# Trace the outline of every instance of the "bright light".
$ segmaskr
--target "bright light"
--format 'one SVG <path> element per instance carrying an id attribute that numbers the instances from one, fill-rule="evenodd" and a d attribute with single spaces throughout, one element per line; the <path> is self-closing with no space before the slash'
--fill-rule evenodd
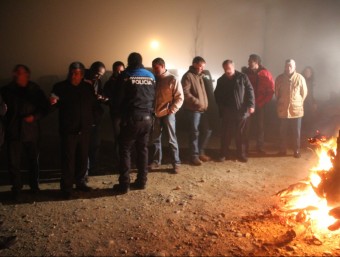
<path id="1" fill-rule="evenodd" d="M 151 41 L 150 45 L 152 49 L 158 49 L 159 47 L 159 41 L 155 40 Z"/>

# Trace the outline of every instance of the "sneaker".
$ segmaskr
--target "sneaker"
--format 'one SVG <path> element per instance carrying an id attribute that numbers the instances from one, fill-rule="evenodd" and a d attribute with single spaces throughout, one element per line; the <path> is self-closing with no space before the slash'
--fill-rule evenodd
<path id="1" fill-rule="evenodd" d="M 130 188 L 133 190 L 144 190 L 146 188 L 146 184 L 145 183 L 141 183 L 137 181 L 134 182 L 130 184 Z"/>
<path id="2" fill-rule="evenodd" d="M 244 156 L 240 156 L 238 159 L 238 161 L 245 163 L 248 162 L 248 158 Z"/>
<path id="3" fill-rule="evenodd" d="M 202 165 L 202 161 L 197 157 L 196 157 L 192 159 L 191 162 L 193 165 L 198 166 Z"/>
<path id="4" fill-rule="evenodd" d="M 300 158 L 301 157 L 301 153 L 298 151 L 294 151 L 294 156 L 293 154 L 294 158 Z"/>
<path id="5" fill-rule="evenodd" d="M 159 168 L 160 166 L 160 164 L 156 162 L 152 162 L 149 166 L 150 171 L 151 170 L 155 170 Z"/>
<path id="6" fill-rule="evenodd" d="M 179 164 L 175 164 L 174 166 L 173 164 L 173 172 L 174 174 L 178 174 L 180 171 L 180 165 Z"/>
<path id="7" fill-rule="evenodd" d="M 87 185 L 86 183 L 81 183 L 83 184 L 80 184 L 76 186 L 76 190 L 84 192 L 88 192 L 92 191 L 92 188 Z"/>
<path id="8" fill-rule="evenodd" d="M 202 162 L 206 162 L 211 161 L 211 158 L 209 156 L 202 154 L 204 155 L 200 155 L 199 158 Z"/>
<path id="9" fill-rule="evenodd" d="M 113 186 L 113 190 L 115 194 L 120 195 L 125 194 L 129 192 L 130 186 L 127 184 L 116 184 Z"/>

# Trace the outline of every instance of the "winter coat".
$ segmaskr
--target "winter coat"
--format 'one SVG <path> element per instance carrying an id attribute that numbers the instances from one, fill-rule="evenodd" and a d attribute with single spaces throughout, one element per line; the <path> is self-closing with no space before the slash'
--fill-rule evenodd
<path id="1" fill-rule="evenodd" d="M 184 95 L 184 103 L 183 105 L 185 109 L 192 111 L 203 112 L 207 110 L 208 106 L 208 102 L 207 93 L 206 93 L 203 79 L 204 75 L 203 73 L 197 75 L 193 67 L 191 66 L 188 71 L 184 74 L 181 81 L 183 89 Z"/>
<path id="2" fill-rule="evenodd" d="M 2 99 L 1 94 L 0 95 L 0 149 L 4 141 L 4 123 L 3 125 L 4 121 L 4 117 L 6 112 L 6 106 Z"/>
<path id="3" fill-rule="evenodd" d="M 49 102 L 45 94 L 36 83 L 29 81 L 26 87 L 22 87 L 18 85 L 14 81 L 0 89 L 3 100 L 7 106 L 7 112 L 5 116 L 5 136 L 8 141 L 19 140 L 25 142 L 36 142 L 39 140 L 40 132 L 40 121 L 49 111 Z M 24 118 L 31 115 L 34 115 L 34 121 L 30 123 L 26 122 Z"/>
<path id="4" fill-rule="evenodd" d="M 155 111 L 155 117 L 162 117 L 170 113 L 176 113 L 180 109 L 182 105 L 184 100 L 184 96 L 182 86 L 175 76 L 167 71 L 160 75 L 156 77 L 156 88 Z"/>
<path id="5" fill-rule="evenodd" d="M 71 84 L 67 79 L 54 85 L 51 93 L 57 96 L 59 99 L 53 108 L 59 108 L 59 131 L 61 135 L 76 135 L 82 133 L 89 133 L 92 127 L 93 122 L 96 111 L 97 100 L 95 96 L 93 86 L 83 81 L 79 85 L 75 86 Z"/>
<path id="6" fill-rule="evenodd" d="M 262 107 L 269 102 L 270 102 L 274 94 L 275 89 L 274 91 L 275 86 L 274 81 L 270 72 L 262 66 L 260 66 L 258 70 L 255 72 L 248 68 L 247 67 L 246 72 L 245 72 L 249 79 L 253 87 L 255 96 L 255 100 L 256 108 L 260 108 Z"/>
<path id="7" fill-rule="evenodd" d="M 303 107 L 305 99 L 307 95 L 307 87 L 306 82 L 304 78 L 300 73 L 294 72 L 291 77 L 285 74 L 285 73 L 280 75 L 276 78 L 275 85 L 275 94 L 277 101 L 277 113 L 279 118 L 296 118 L 303 117 L 304 113 L 304 109 Z"/>
<path id="8" fill-rule="evenodd" d="M 255 102 L 254 91 L 252 86 L 247 76 L 239 71 L 235 71 L 235 80 L 233 90 L 233 95 L 236 105 L 234 109 L 237 110 L 242 117 L 249 117 L 248 110 L 250 108 L 255 108 Z M 217 85 L 215 91 L 214 90 L 215 99 L 220 111 L 226 106 L 226 84 L 230 82 L 224 73 L 217 81 Z"/>

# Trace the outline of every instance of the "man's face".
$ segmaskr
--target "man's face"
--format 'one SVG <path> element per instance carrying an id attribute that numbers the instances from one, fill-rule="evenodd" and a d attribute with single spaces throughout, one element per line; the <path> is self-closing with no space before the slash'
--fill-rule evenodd
<path id="1" fill-rule="evenodd" d="M 225 74 L 228 78 L 232 78 L 233 77 L 235 73 L 235 69 L 234 64 L 226 64 L 222 67 L 224 68 Z"/>
<path id="2" fill-rule="evenodd" d="M 100 67 L 98 71 L 94 76 L 94 80 L 97 80 L 101 78 L 105 73 L 105 68 L 104 67 Z"/>
<path id="3" fill-rule="evenodd" d="M 295 72 L 296 68 L 296 65 L 294 61 L 289 61 L 291 62 L 287 62 L 285 65 L 285 73 L 288 75 L 290 75 Z"/>
<path id="4" fill-rule="evenodd" d="M 205 68 L 206 63 L 204 62 L 200 62 L 198 63 L 194 63 L 193 66 L 197 74 L 201 74 Z"/>
<path id="5" fill-rule="evenodd" d="M 119 65 L 116 69 L 115 71 L 117 75 L 118 74 L 119 74 L 125 70 L 124 66 L 123 65 Z"/>
<path id="6" fill-rule="evenodd" d="M 20 85 L 26 85 L 28 83 L 30 75 L 23 67 L 19 67 L 14 73 L 14 77 L 16 82 Z"/>
<path id="7" fill-rule="evenodd" d="M 84 75 L 81 69 L 73 69 L 70 74 L 70 80 L 72 85 L 76 86 L 80 84 L 82 80 Z"/>
<path id="8" fill-rule="evenodd" d="M 248 65 L 249 69 L 253 70 L 257 70 L 259 67 L 258 63 L 254 60 L 253 59 L 249 59 L 248 61 Z"/>
<path id="9" fill-rule="evenodd" d="M 160 64 L 156 64 L 152 66 L 153 70 L 153 71 L 156 76 L 158 76 L 164 73 L 165 71 L 165 66 Z"/>

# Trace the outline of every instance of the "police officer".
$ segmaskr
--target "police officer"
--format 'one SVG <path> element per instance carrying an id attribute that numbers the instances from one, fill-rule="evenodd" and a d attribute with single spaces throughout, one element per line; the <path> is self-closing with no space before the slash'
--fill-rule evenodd
<path id="1" fill-rule="evenodd" d="M 137 180 L 131 184 L 131 189 L 144 189 L 147 181 L 148 163 L 148 151 L 147 144 L 149 139 L 149 135 L 152 125 L 152 118 L 153 106 L 155 95 L 155 80 L 154 75 L 143 67 L 142 60 L 142 56 L 138 53 L 132 52 L 128 58 L 128 67 L 119 77 L 117 82 L 120 89 L 120 106 L 122 118 L 121 123 L 121 132 L 119 140 L 119 145 L 120 161 L 119 170 L 120 174 L 119 179 L 119 184 L 114 185 L 113 189 L 116 194 L 124 194 L 128 192 L 130 188 L 130 183 L 131 149 L 134 144 L 137 153 L 136 160 L 136 164 L 138 171 Z"/>
<path id="2" fill-rule="evenodd" d="M 67 80 L 55 84 L 52 90 L 50 101 L 52 105 L 59 108 L 59 132 L 61 136 L 62 164 L 62 173 L 60 185 L 64 198 L 69 199 L 72 195 L 73 183 L 75 182 L 77 190 L 87 192 L 92 189 L 85 183 L 85 176 L 87 168 L 90 134 L 93 122 L 96 102 L 96 98 L 92 86 L 84 81 L 84 65 L 79 62 L 72 62 L 69 67 L 69 71 Z"/>

